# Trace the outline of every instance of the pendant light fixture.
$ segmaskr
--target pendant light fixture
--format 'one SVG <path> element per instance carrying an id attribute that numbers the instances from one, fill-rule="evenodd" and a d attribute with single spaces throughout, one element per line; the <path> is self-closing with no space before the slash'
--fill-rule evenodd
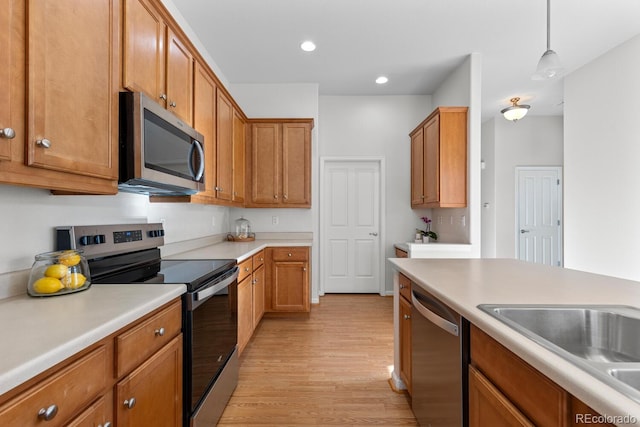
<path id="1" fill-rule="evenodd" d="M 512 105 L 502 110 L 501 111 L 505 119 L 515 122 L 523 118 L 527 113 L 530 108 L 530 105 L 517 105 L 521 98 L 517 97 L 509 99 Z"/>
<path id="2" fill-rule="evenodd" d="M 564 69 L 556 52 L 551 49 L 550 44 L 550 0 L 547 0 L 547 48 L 540 59 L 538 63 L 536 71 L 532 76 L 532 80 L 548 80 L 560 77 L 563 73 Z"/>

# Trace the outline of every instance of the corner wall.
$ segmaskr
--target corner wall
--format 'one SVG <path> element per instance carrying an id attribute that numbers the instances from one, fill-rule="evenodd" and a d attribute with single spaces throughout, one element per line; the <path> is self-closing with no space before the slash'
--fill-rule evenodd
<path id="1" fill-rule="evenodd" d="M 637 169 L 640 156 L 640 78 L 640 36 L 636 36 L 576 71 L 565 77 L 565 124 L 564 128 L 565 190 L 565 267 L 640 281 L 640 222 L 637 217 L 640 210 L 640 174 Z"/>

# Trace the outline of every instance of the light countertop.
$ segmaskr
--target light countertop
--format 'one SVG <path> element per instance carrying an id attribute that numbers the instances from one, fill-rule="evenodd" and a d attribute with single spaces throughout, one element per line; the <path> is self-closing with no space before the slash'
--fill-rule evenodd
<path id="1" fill-rule="evenodd" d="M 236 259 L 239 263 L 267 247 L 300 246 L 312 247 L 313 239 L 294 239 L 288 238 L 286 239 L 259 239 L 249 242 L 229 242 L 227 241 L 179 253 L 164 258 L 167 259 Z"/>
<path id="2" fill-rule="evenodd" d="M 603 415 L 618 416 L 629 415 L 640 421 L 640 404 L 614 389 L 561 357 L 530 340 L 493 317 L 477 308 L 478 304 L 607 304 L 640 306 L 640 283 L 632 281 L 556 267 L 545 266 L 509 259 L 420 259 L 398 258 L 389 260 L 394 269 L 401 271 L 413 281 L 434 295 L 569 392 Z"/>
<path id="3" fill-rule="evenodd" d="M 124 327 L 184 293 L 186 289 L 186 285 L 136 285 L 93 285 L 87 290 L 72 294 L 49 297 L 35 298 L 23 295 L 0 300 L 0 340 L 2 344 L 0 358 L 0 395 Z"/>

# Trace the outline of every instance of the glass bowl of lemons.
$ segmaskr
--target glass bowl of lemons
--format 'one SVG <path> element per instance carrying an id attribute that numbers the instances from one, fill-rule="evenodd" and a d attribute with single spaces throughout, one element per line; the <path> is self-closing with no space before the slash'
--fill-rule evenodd
<path id="1" fill-rule="evenodd" d="M 30 296 L 54 296 L 67 294 L 82 291 L 88 289 L 91 284 L 90 274 L 88 264 L 86 259 L 82 254 L 82 250 L 64 250 L 60 251 L 49 252 L 36 255 L 34 263 L 31 269 L 29 279 L 27 291 Z"/>

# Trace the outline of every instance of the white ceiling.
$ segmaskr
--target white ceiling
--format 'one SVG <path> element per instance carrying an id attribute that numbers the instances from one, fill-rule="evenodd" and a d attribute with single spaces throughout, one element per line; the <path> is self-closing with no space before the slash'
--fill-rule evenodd
<path id="1" fill-rule="evenodd" d="M 392 95 L 431 94 L 449 73 L 461 63 L 470 52 L 482 53 L 482 90 L 483 120 L 499 114 L 499 110 L 509 105 L 509 97 L 518 96 L 531 107 L 530 115 L 562 115 L 563 81 L 539 82 L 530 79 L 539 58 L 546 49 L 546 0 L 172 0 L 230 83 L 318 83 L 320 95 Z M 557 52 L 569 74 L 612 48 L 640 33 L 640 0 L 551 0 L 551 48 Z M 306 39 L 312 39 L 318 46 L 315 52 L 305 53 L 298 46 Z M 378 75 L 387 75 L 390 81 L 383 86 L 373 83 Z"/>

